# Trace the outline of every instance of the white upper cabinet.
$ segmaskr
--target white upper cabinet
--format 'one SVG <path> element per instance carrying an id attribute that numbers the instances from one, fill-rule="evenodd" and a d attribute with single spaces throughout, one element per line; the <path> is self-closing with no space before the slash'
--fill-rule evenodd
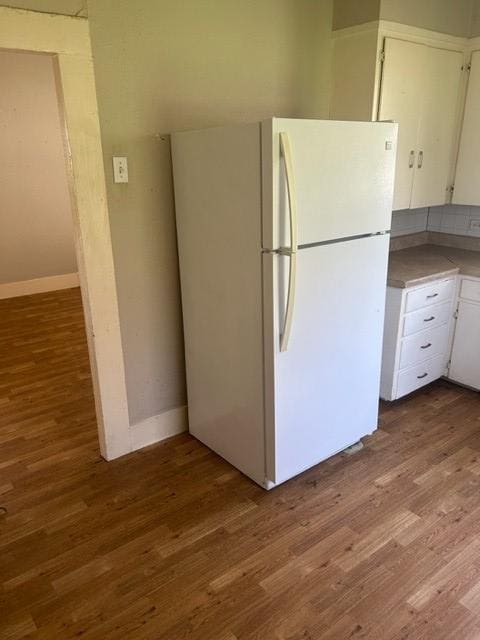
<path id="1" fill-rule="evenodd" d="M 411 204 L 411 208 L 415 208 L 445 204 L 450 198 L 450 190 L 453 180 L 453 169 L 455 158 L 455 146 L 462 85 L 463 53 L 450 50 L 425 46 L 423 55 L 424 77 L 422 108 L 420 114 L 417 158 Z"/>
<path id="2" fill-rule="evenodd" d="M 393 209 L 406 209 L 410 207 L 412 193 L 415 161 L 418 138 L 420 97 L 424 80 L 424 65 L 421 64 L 424 45 L 417 44 L 395 39 L 386 38 L 384 51 L 385 53 L 379 109 L 379 120 L 392 120 L 399 123 L 399 133 L 397 147 L 397 157 Z"/>
<path id="3" fill-rule="evenodd" d="M 472 56 L 470 73 L 463 125 L 455 179 L 455 187 L 452 201 L 457 204 L 480 205 L 480 51 L 475 51 Z"/>
<path id="4" fill-rule="evenodd" d="M 332 96 L 330 110 L 330 119 L 366 120 L 392 120 L 399 123 L 394 201 L 393 210 L 434 206 L 450 202 L 465 90 L 465 60 L 469 45 L 466 39 L 380 20 L 378 23 L 345 28 L 334 32 Z M 475 151 L 480 148 L 480 58 L 474 61 L 470 91 L 472 106 L 467 108 L 466 127 L 457 177 L 457 188 L 454 201 L 480 205 L 480 154 Z M 475 112 L 474 104 L 479 105 Z"/>
<path id="5" fill-rule="evenodd" d="M 448 199 L 448 191 L 454 158 L 455 135 L 462 75 L 463 53 L 456 51 L 439 48 L 395 38 L 385 38 L 384 55 L 378 114 L 378 120 L 393 120 L 399 123 L 399 131 L 395 188 L 393 210 L 443 205 Z"/>

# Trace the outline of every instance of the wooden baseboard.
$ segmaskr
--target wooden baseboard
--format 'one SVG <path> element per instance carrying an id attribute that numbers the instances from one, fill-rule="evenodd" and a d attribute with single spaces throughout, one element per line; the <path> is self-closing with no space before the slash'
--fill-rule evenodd
<path id="1" fill-rule="evenodd" d="M 144 447 L 158 442 L 187 430 L 187 406 L 182 406 L 151 417 L 133 425 L 130 428 L 131 434 L 132 452 Z"/>
<path id="2" fill-rule="evenodd" d="M 79 286 L 79 278 L 78 273 L 70 273 L 61 275 L 51 276 L 35 279 L 17 282 L 0 284 L 0 299 L 10 298 L 63 289 L 76 287 Z"/>

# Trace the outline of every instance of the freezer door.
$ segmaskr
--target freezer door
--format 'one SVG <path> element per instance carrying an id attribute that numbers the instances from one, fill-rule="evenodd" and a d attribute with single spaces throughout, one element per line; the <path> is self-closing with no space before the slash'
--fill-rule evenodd
<path id="1" fill-rule="evenodd" d="M 397 124 L 388 123 L 323 121 L 319 120 L 272 119 L 262 123 L 263 245 L 264 249 L 276 249 L 290 245 L 289 212 L 286 194 L 285 161 L 280 148 L 280 133 L 287 133 L 291 148 L 298 218 L 298 241 L 301 245 L 381 231 L 390 229 L 396 152 Z"/>
<path id="2" fill-rule="evenodd" d="M 351 445 L 377 428 L 381 356 L 389 240 L 387 235 L 366 238 L 299 250 L 297 258 L 297 282 L 292 327 L 288 348 L 285 352 L 280 352 L 280 341 L 285 313 L 289 257 L 264 253 L 265 381 L 266 396 L 265 401 L 267 458 L 267 476 L 273 485 L 280 483 Z"/>

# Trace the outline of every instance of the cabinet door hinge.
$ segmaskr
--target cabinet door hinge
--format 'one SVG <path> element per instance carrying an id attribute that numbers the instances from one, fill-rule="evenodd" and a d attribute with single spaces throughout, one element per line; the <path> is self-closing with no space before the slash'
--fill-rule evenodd
<path id="1" fill-rule="evenodd" d="M 462 64 L 461 71 L 464 71 L 469 72 L 471 69 L 471 63 L 467 63 L 463 65 Z"/>
<path id="2" fill-rule="evenodd" d="M 385 62 L 385 51 L 381 51 L 379 57 L 380 62 Z"/>
<path id="3" fill-rule="evenodd" d="M 459 315 L 459 311 L 458 306 L 457 308 L 454 312 L 453 317 L 456 321 L 457 320 Z"/>

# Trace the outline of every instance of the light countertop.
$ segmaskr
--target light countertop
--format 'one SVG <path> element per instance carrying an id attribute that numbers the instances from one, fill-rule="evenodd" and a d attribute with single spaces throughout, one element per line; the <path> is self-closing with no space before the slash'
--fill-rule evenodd
<path id="1" fill-rule="evenodd" d="M 439 245 L 425 244 L 396 251 L 390 252 L 387 284 L 392 287 L 403 288 L 411 287 L 426 283 L 436 279 L 455 275 L 459 273 L 480 278 L 480 252 Z"/>

